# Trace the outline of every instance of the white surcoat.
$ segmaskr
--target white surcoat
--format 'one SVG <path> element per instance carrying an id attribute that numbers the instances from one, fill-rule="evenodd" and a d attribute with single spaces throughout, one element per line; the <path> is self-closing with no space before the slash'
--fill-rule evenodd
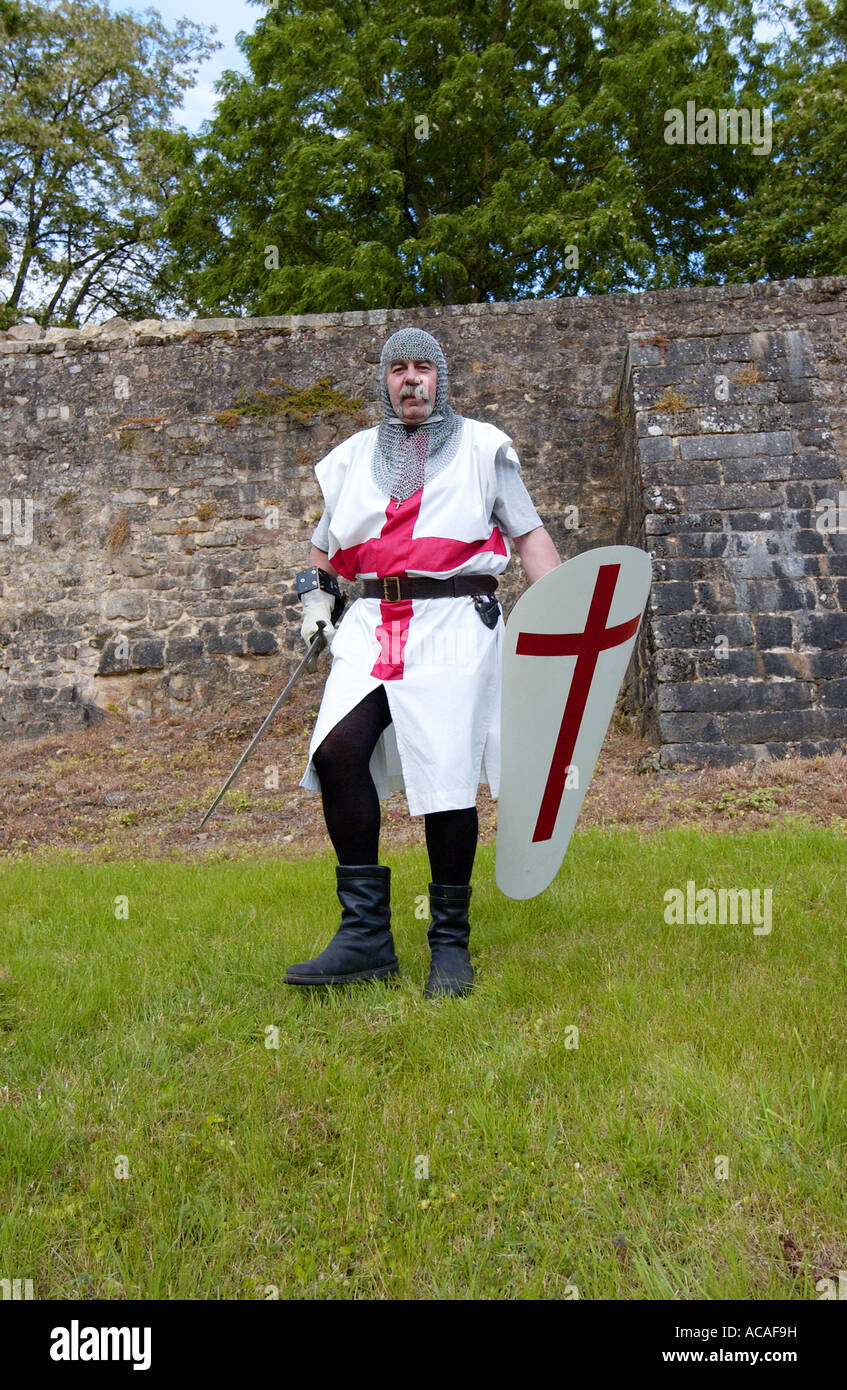
<path id="1" fill-rule="evenodd" d="M 385 602 L 379 598 L 357 598 L 344 615 L 330 644 L 332 662 L 310 744 L 308 765 L 300 785 L 311 790 L 321 790 L 312 755 L 332 728 L 380 683 L 384 685 L 392 720 L 379 739 L 369 768 L 381 799 L 404 790 L 410 815 L 474 806 L 479 782 L 486 782 L 494 798 L 498 795 L 500 766 L 499 728 L 503 619 L 492 630 L 482 623 L 471 596 Z M 322 459 L 315 469 L 329 516 L 329 561 L 348 580 L 398 575 L 444 578 L 466 574 L 499 575 L 510 561 L 509 541 L 491 518 L 497 493 L 494 457 L 505 447 L 519 468 L 509 437 L 490 423 L 464 418 L 460 443 L 452 462 L 403 503 L 392 502 L 376 487 L 371 470 L 377 427 L 354 434 Z"/>

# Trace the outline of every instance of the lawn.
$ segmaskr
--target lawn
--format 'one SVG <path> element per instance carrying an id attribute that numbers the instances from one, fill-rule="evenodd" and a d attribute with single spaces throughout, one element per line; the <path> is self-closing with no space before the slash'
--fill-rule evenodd
<path id="1" fill-rule="evenodd" d="M 816 1299 L 818 1282 L 847 1269 L 847 1076 L 844 1029 L 846 839 L 842 829 L 798 825 L 751 831 L 589 829 L 575 836 L 557 881 L 535 901 L 510 902 L 494 887 L 494 846 L 481 847 L 474 876 L 471 946 L 479 986 L 468 1000 L 425 1001 L 427 859 L 420 849 L 389 853 L 400 982 L 312 992 L 282 985 L 284 968 L 321 950 L 338 924 L 332 858 L 249 862 L 81 861 L 65 855 L 4 864 L 0 914 L 0 1277 L 32 1280 L 36 1299 L 415 1299 Z M 691 880 L 702 887 L 772 889 L 772 927 L 665 922 L 665 893 Z"/>

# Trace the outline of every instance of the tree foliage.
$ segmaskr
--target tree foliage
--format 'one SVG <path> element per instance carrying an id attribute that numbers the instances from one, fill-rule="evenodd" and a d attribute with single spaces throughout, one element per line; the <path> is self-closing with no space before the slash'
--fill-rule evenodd
<path id="1" fill-rule="evenodd" d="M 174 248 L 172 285 L 197 312 L 276 313 L 522 298 L 693 283 L 702 273 L 704 226 L 735 218 L 764 175 L 766 162 L 745 147 L 672 146 L 665 141 L 665 111 L 691 100 L 716 108 L 762 103 L 768 92 L 767 46 L 755 40 L 753 0 L 728 0 L 684 10 L 667 0 L 581 0 L 574 9 L 559 0 L 436 0 L 399 6 L 386 0 L 280 0 L 241 41 L 251 73 L 225 73 L 215 117 L 194 147 L 191 167 L 167 211 L 167 234 Z"/>
<path id="2" fill-rule="evenodd" d="M 781 38 L 767 43 L 756 37 L 759 0 L 410 0 L 276 0 L 262 7 L 253 33 L 237 36 L 250 71 L 223 73 L 215 115 L 196 136 L 172 125 L 170 111 L 192 79 L 190 66 L 215 48 L 185 19 L 170 35 L 155 16 L 143 24 L 88 0 L 0 0 L 0 285 L 0 327 L 29 314 L 45 325 L 116 314 L 268 314 L 489 301 L 845 272 L 847 265 L 845 62 L 847 0 L 771 0 L 764 13 L 786 24 Z M 668 143 L 667 112 L 768 109 L 773 115 L 773 148 L 767 154 L 741 143 Z"/>
<path id="3" fill-rule="evenodd" d="M 712 227 L 704 265 L 709 279 L 744 281 L 847 274 L 847 51 L 847 0 L 836 0 L 831 6 L 818 0 L 784 6 L 783 15 L 793 29 L 773 63 L 774 130 L 780 134 L 776 156 L 730 228 Z"/>
<path id="4" fill-rule="evenodd" d="M 168 128 L 170 110 L 194 79 L 189 65 L 214 47 L 201 39 L 200 28 L 182 19 L 170 35 L 156 18 L 142 24 L 125 15 L 114 15 L 91 0 L 64 0 L 48 5 L 26 0 L 0 0 L 0 273 L 5 291 L 0 307 L 0 326 L 6 326 L 29 314 L 42 324 L 77 324 L 106 310 L 132 318 L 153 312 L 161 290 L 150 291 L 165 253 L 156 235 L 162 211 L 186 164 L 186 132 Z"/>

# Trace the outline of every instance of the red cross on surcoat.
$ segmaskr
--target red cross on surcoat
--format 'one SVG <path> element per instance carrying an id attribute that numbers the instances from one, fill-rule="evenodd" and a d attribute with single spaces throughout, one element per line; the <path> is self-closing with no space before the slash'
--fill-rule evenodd
<path id="1" fill-rule="evenodd" d="M 415 537 L 413 533 L 420 514 L 423 492 L 421 488 L 403 503 L 389 501 L 379 535 L 329 555 L 330 562 L 343 577 L 354 580 L 361 574 L 400 575 L 416 570 L 450 572 L 473 557 L 489 553 L 506 556 L 506 546 L 499 528 L 495 525 L 486 539 L 467 542 L 447 537 L 431 536 Z M 382 680 L 398 680 L 404 677 L 403 652 L 407 642 L 413 613 L 412 600 L 380 603 L 381 622 L 374 633 L 380 644 L 380 655 L 370 674 Z"/>
<path id="2" fill-rule="evenodd" d="M 410 571 L 451 572 L 469 559 L 489 552 L 495 555 L 507 555 L 506 547 L 500 529 L 495 525 L 486 539 L 468 542 L 437 536 L 417 536 L 413 534 L 420 514 L 424 491 L 422 487 L 402 504 L 389 501 L 379 535 L 363 541 L 344 550 L 337 550 L 329 556 L 334 568 L 346 578 L 354 580 L 360 575 L 401 575 Z"/>

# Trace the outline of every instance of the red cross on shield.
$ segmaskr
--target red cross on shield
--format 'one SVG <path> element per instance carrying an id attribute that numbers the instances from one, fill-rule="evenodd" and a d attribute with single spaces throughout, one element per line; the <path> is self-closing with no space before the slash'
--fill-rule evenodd
<path id="1" fill-rule="evenodd" d="M 523 593 L 506 624 L 501 699 L 501 765 L 495 881 L 505 895 L 521 900 L 538 895 L 551 883 L 561 865 L 603 742 L 637 637 L 651 582 L 651 559 L 647 552 L 627 545 L 589 549 L 547 574 Z"/>

